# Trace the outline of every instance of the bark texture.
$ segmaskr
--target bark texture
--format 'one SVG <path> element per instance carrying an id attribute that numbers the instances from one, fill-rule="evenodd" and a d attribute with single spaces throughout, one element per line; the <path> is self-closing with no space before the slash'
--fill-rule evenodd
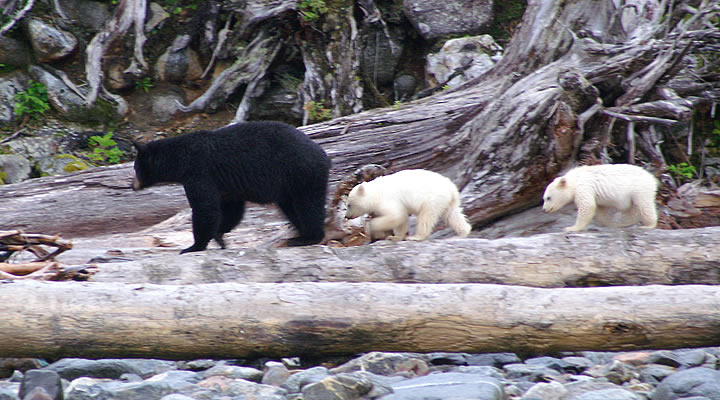
<path id="1" fill-rule="evenodd" d="M 1 282 L 0 301 L 4 306 L 3 321 L 0 325 L 0 351 L 7 357 L 158 357 L 171 359 L 216 358 L 266 356 L 355 354 L 370 351 L 400 351 L 421 352 L 444 351 L 473 353 L 510 351 L 522 354 L 546 354 L 554 352 L 579 350 L 624 351 L 636 349 L 714 346 L 720 333 L 720 288 L 711 286 L 661 286 L 570 289 L 545 289 L 491 285 L 412 285 L 373 283 L 219 284 L 184 286 L 138 285 L 88 283 Z"/>

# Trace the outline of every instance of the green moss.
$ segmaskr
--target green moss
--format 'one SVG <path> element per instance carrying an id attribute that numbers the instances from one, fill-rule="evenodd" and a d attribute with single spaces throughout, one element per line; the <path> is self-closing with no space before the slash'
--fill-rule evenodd
<path id="1" fill-rule="evenodd" d="M 75 172 L 85 170 L 91 167 L 90 165 L 81 159 L 71 154 L 60 154 L 55 156 L 55 159 L 70 159 L 74 160 L 67 164 L 62 168 L 66 172 Z"/>
<path id="2" fill-rule="evenodd" d="M 82 106 L 75 107 L 65 114 L 63 115 L 69 120 L 84 123 L 93 126 L 102 125 L 106 125 L 118 118 L 115 109 L 111 103 L 102 99 L 97 99 L 94 105 L 89 108 Z"/>

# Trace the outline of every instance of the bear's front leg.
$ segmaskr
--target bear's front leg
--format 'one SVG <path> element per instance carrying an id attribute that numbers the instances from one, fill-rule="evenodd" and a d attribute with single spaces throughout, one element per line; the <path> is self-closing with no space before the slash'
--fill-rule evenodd
<path id="1" fill-rule="evenodd" d="M 575 203 L 577 207 L 577 215 L 575 224 L 564 229 L 565 232 L 572 232 L 585 230 L 592 220 L 595 214 L 596 206 L 595 198 L 593 193 L 587 193 L 579 188 L 578 189 L 575 198 Z"/>
<path id="2" fill-rule="evenodd" d="M 220 207 L 220 197 L 213 189 L 195 187 L 191 185 L 185 185 L 185 192 L 192 210 L 192 221 L 194 244 L 186 249 L 182 250 L 180 254 L 205 250 L 210 240 L 214 238 L 218 232 L 220 225 L 221 214 Z"/>

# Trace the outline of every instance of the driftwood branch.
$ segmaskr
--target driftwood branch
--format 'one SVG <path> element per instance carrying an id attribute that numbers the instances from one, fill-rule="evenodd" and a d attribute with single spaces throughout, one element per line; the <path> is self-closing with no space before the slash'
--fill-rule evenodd
<path id="1" fill-rule="evenodd" d="M 178 359 L 304 355 L 315 356 L 377 351 L 400 351 L 421 352 L 444 351 L 474 353 L 508 351 L 524 354 L 541 354 L 578 350 L 625 351 L 636 349 L 716 346 L 720 331 L 720 287 L 699 285 L 554 289 L 472 284 L 418 285 L 376 283 L 212 284 L 182 286 L 16 281 L 11 283 L 0 283 L 0 302 L 3 306 L 3 317 L 0 323 L 0 353 L 7 357 L 155 357 Z"/>

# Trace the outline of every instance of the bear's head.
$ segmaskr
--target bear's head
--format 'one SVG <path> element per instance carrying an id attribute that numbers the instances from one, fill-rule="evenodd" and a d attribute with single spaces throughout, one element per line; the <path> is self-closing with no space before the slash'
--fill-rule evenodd
<path id="1" fill-rule="evenodd" d="M 354 187 L 350 192 L 348 196 L 347 205 L 346 218 L 350 219 L 358 217 L 370 212 L 369 208 L 371 204 L 367 191 L 366 185 L 363 183 Z"/>
<path id="2" fill-rule="evenodd" d="M 574 188 L 569 183 L 567 178 L 563 176 L 555 179 L 548 185 L 543 195 L 543 212 L 550 213 L 557 211 L 569 203 L 574 200 L 575 192 Z"/>
<path id="3" fill-rule="evenodd" d="M 153 174 L 154 169 L 153 166 L 152 156 L 148 149 L 148 145 L 137 142 L 132 142 L 137 151 L 137 156 L 134 165 L 135 174 L 132 186 L 133 190 L 139 190 L 151 186 L 156 183 Z"/>

